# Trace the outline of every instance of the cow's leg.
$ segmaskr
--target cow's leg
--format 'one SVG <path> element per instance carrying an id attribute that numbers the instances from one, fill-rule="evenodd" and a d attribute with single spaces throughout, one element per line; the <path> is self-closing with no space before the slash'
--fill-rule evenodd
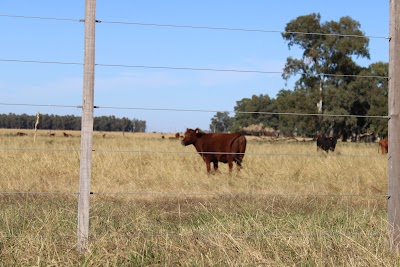
<path id="1" fill-rule="evenodd" d="M 210 160 L 206 159 L 205 160 L 207 171 L 209 174 L 211 170 L 210 162 L 211 164 Z"/>
<path id="2" fill-rule="evenodd" d="M 228 162 L 229 168 L 229 172 L 232 172 L 233 166 L 233 162 L 231 161 Z"/>
<path id="3" fill-rule="evenodd" d="M 240 172 L 241 167 L 242 169 L 241 160 L 236 160 L 237 168 Z"/>
<path id="4" fill-rule="evenodd" d="M 214 168 L 214 172 L 217 173 L 218 171 L 218 161 L 214 161 L 213 164 Z"/>
<path id="5" fill-rule="evenodd" d="M 229 172 L 232 172 L 233 166 L 233 157 L 230 155 L 227 156 L 227 161 L 229 168 Z"/>

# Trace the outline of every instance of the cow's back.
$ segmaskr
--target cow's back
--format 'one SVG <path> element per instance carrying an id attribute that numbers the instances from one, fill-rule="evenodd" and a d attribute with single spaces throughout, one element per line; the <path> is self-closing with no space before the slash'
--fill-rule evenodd
<path id="1" fill-rule="evenodd" d="M 213 134 L 208 134 L 208 136 L 202 140 L 204 141 L 203 145 L 203 148 L 208 152 L 231 152 L 231 147 L 234 142 L 237 138 L 241 136 L 241 134 L 239 133 L 228 134 L 226 133 L 211 133 Z"/>

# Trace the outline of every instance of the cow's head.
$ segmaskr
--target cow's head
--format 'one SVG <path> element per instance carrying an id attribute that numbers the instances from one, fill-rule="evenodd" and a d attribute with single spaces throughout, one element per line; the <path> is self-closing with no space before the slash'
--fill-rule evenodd
<path id="1" fill-rule="evenodd" d="M 337 142 L 337 137 L 330 137 L 331 143 L 330 147 L 328 148 L 333 152 L 334 152 Z"/>
<path id="2" fill-rule="evenodd" d="M 196 128 L 195 130 L 187 128 L 186 132 L 185 132 L 182 141 L 181 139 L 181 144 L 185 146 L 192 144 L 193 144 L 196 142 L 197 138 L 201 137 L 202 133 L 199 128 Z"/>

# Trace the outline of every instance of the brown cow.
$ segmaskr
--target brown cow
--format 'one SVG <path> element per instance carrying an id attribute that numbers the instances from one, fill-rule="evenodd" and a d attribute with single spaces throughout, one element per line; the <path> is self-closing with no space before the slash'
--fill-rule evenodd
<path id="1" fill-rule="evenodd" d="M 381 139 L 378 144 L 379 145 L 378 149 L 378 153 L 380 153 L 380 151 L 383 155 L 384 154 L 388 153 L 388 138 L 383 138 L 385 139 Z"/>
<path id="2" fill-rule="evenodd" d="M 192 144 L 194 145 L 197 151 L 202 157 L 206 164 L 207 172 L 210 173 L 211 169 L 210 164 L 212 161 L 215 173 L 218 171 L 218 162 L 228 163 L 230 173 L 233 167 L 233 162 L 235 162 L 240 170 L 246 147 L 246 138 L 239 133 L 205 133 L 198 129 L 187 129 L 181 142 L 185 146 Z"/>
<path id="3" fill-rule="evenodd" d="M 16 135 L 19 136 L 25 136 L 28 134 L 21 132 L 17 132 Z"/>

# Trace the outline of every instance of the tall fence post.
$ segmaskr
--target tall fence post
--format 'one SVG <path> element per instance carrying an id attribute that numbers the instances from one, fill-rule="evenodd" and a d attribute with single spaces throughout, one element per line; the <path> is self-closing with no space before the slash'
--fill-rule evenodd
<path id="1" fill-rule="evenodd" d="M 78 216 L 78 223 L 77 236 L 78 240 L 77 245 L 77 250 L 84 253 L 88 247 L 89 221 L 89 209 L 90 183 L 92 164 L 92 146 L 93 124 L 94 94 L 94 81 L 95 59 L 95 24 L 96 0 L 86 0 L 85 5 L 85 30 L 84 53 L 84 68 L 82 114 L 81 137 L 80 172 L 79 185 Z"/>
<path id="2" fill-rule="evenodd" d="M 400 116 L 399 118 L 400 110 L 400 38 L 399 32 L 400 22 L 400 0 L 390 0 L 390 34 L 389 57 L 389 116 L 390 116 L 388 132 L 389 137 L 388 172 L 388 222 L 389 244 L 390 249 L 399 253 L 400 251 Z"/>

